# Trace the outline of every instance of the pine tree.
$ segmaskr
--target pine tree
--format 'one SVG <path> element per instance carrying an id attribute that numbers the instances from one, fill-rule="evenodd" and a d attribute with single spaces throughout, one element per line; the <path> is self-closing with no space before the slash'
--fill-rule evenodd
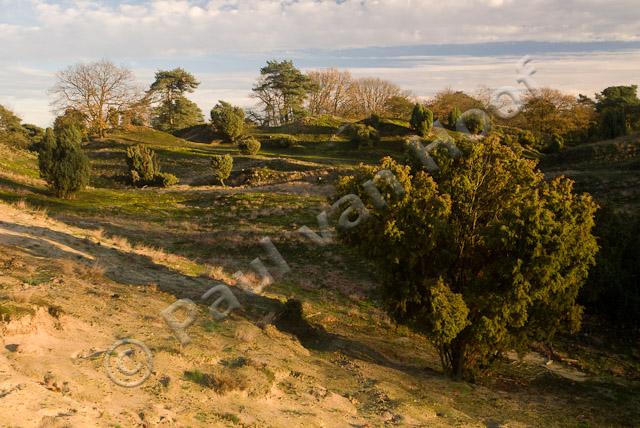
<path id="1" fill-rule="evenodd" d="M 186 93 L 193 92 L 200 84 L 192 74 L 180 68 L 167 71 L 161 70 L 156 73 L 155 79 L 148 92 L 148 97 L 152 100 L 157 101 L 158 105 L 154 111 L 154 116 L 152 123 L 154 128 L 164 131 L 171 132 L 204 123 L 203 114 L 199 107 L 193 102 L 185 97 Z"/>
<path id="2" fill-rule="evenodd" d="M 178 96 L 169 103 L 163 103 L 154 110 L 155 115 L 152 121 L 153 127 L 159 130 L 167 132 L 171 132 L 197 125 L 204 123 L 203 113 L 196 103 L 183 96 Z"/>
<path id="3" fill-rule="evenodd" d="M 308 94 L 317 87 L 308 76 L 295 67 L 291 60 L 277 61 L 267 61 L 266 66 L 260 69 L 260 79 L 253 88 L 253 93 L 260 101 L 263 106 L 267 121 L 269 125 L 277 125 L 291 122 L 304 114 L 304 101 Z"/>

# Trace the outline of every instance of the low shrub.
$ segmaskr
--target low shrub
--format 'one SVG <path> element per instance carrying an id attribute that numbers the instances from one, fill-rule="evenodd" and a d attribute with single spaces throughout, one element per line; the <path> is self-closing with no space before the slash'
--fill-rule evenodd
<path id="1" fill-rule="evenodd" d="M 464 119 L 465 124 L 468 130 L 472 135 L 476 135 L 481 133 L 485 126 L 484 120 L 482 116 L 478 114 L 468 114 Z"/>
<path id="2" fill-rule="evenodd" d="M 374 128 L 370 126 L 363 124 L 350 124 L 346 129 L 346 134 L 350 139 L 353 142 L 357 143 L 359 147 L 367 146 L 371 146 L 377 141 L 379 141 L 379 135 L 378 131 Z"/>
<path id="3" fill-rule="evenodd" d="M 411 127 L 418 135 L 422 137 L 426 137 L 429 133 L 433 126 L 433 112 L 425 107 L 423 104 L 416 103 L 413 109 L 411 116 L 410 123 Z"/>
<path id="4" fill-rule="evenodd" d="M 243 154 L 251 155 L 255 155 L 260 151 L 261 145 L 259 141 L 253 137 L 246 137 L 238 142 L 238 147 Z"/>
<path id="5" fill-rule="evenodd" d="M 449 129 L 454 130 L 456 129 L 456 125 L 462 114 L 459 108 L 455 107 L 448 113 L 447 124 Z"/>
<path id="6" fill-rule="evenodd" d="M 258 167 L 250 169 L 246 172 L 245 179 L 245 183 L 253 186 L 260 185 L 268 184 L 280 181 L 281 182 L 287 180 L 287 173 L 285 172 L 272 170 L 272 169 L 264 167 Z"/>
<path id="7" fill-rule="evenodd" d="M 291 135 L 285 135 L 287 134 L 278 137 L 274 140 L 277 146 L 281 148 L 290 148 L 297 144 L 298 140 L 295 136 Z"/>
<path id="8" fill-rule="evenodd" d="M 127 163 L 131 182 L 133 185 L 140 186 L 147 185 L 153 182 L 155 177 L 160 171 L 159 164 L 154 151 L 143 145 L 139 144 L 127 148 Z"/>
<path id="9" fill-rule="evenodd" d="M 220 394 L 224 394 L 236 390 L 245 390 L 248 386 L 248 381 L 246 377 L 235 372 L 226 370 L 225 371 L 219 370 L 213 373 L 204 373 L 198 370 L 192 371 L 185 371 L 183 375 L 183 379 L 197 384 L 203 387 L 211 389 Z"/>
<path id="10" fill-rule="evenodd" d="M 138 187 L 147 186 L 152 186 L 167 187 L 178 183 L 178 178 L 171 174 L 165 173 L 161 173 L 159 164 L 154 151 L 142 144 L 138 144 L 127 148 L 127 162 L 129 173 L 129 177 L 131 184 Z"/>
<path id="11" fill-rule="evenodd" d="M 214 178 L 220 182 L 224 187 L 224 180 L 230 176 L 233 166 L 233 160 L 232 156 L 227 154 L 223 155 L 216 155 L 212 156 L 211 161 L 211 166 L 213 173 Z"/>
<path id="12" fill-rule="evenodd" d="M 153 184 L 159 187 L 169 187 L 174 185 L 178 183 L 179 179 L 174 175 L 170 173 L 164 173 L 160 172 L 154 177 Z"/>

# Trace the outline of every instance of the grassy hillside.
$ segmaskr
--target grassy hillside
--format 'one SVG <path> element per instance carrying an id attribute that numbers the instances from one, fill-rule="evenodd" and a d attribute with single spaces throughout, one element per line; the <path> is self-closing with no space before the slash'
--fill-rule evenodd
<path id="1" fill-rule="evenodd" d="M 570 338 L 559 341 L 557 352 L 564 361 L 549 361 L 534 349 L 522 359 L 512 356 L 499 363 L 496 375 L 477 384 L 454 382 L 442 375 L 436 351 L 424 338 L 392 323 L 381 309 L 375 269 L 340 244 L 316 247 L 294 232 L 303 224 L 317 230 L 316 219 L 332 192 L 330 178 L 362 162 L 375 162 L 385 154 L 401 155 L 403 135 L 387 134 L 375 150 L 359 150 L 333 131 L 340 125 L 327 120 L 325 134 L 313 129 L 298 134 L 299 144 L 289 149 L 269 147 L 268 138 L 291 129 L 255 130 L 265 147 L 258 156 L 243 156 L 231 145 L 197 143 L 143 128 L 113 134 L 85 145 L 93 166 L 92 186 L 72 200 L 53 199 L 38 176 L 36 156 L 0 145 L 0 328 L 6 352 L 0 356 L 0 392 L 2 413 L 16 417 L 2 424 L 46 423 L 85 426 L 97 420 L 100 426 L 173 423 L 179 426 L 519 426 L 629 426 L 640 420 L 640 366 L 634 349 L 611 353 L 611 344 Z M 268 235 L 291 267 L 291 272 L 265 290 L 264 296 L 249 295 L 232 286 L 244 307 L 223 323 L 214 321 L 199 298 L 217 280 L 233 285 L 236 270 L 249 271 L 249 262 L 263 253 L 258 241 Z M 142 340 L 154 351 L 154 374 L 136 390 L 123 389 L 110 382 L 102 370 L 102 354 L 113 341 L 126 336 Z M 131 189 L 124 180 L 124 154 L 128 144 L 145 143 L 157 151 L 163 170 L 178 175 L 182 184 L 168 189 Z M 160 312 L 179 297 L 199 301 L 198 320 L 187 330 L 194 341 L 183 348 L 161 319 Z M 213 186 L 208 173 L 209 156 L 228 152 L 236 158 L 230 187 Z M 302 302 L 302 314 L 287 310 L 290 299 Z M 263 170 L 264 184 L 257 184 L 248 171 Z M 272 312 L 286 314 L 265 325 L 265 316 Z M 549 172 L 560 172 L 564 165 L 559 161 Z"/>
<path id="2" fill-rule="evenodd" d="M 595 196 L 597 200 L 614 208 L 631 212 L 636 212 L 640 206 L 640 133 L 629 136 L 571 147 L 557 154 L 546 156 L 541 163 L 541 168 L 550 175 L 565 175 L 575 180 L 577 190 L 587 191 Z"/>
<path id="3" fill-rule="evenodd" d="M 600 250 L 586 285 L 581 292 L 581 300 L 591 314 L 603 316 L 608 322 L 613 322 L 618 328 L 625 327 L 628 331 L 610 333 L 622 337 L 633 346 L 637 343 L 640 334 L 637 330 L 640 320 L 640 271 L 638 265 L 640 250 L 640 134 L 628 136 L 570 148 L 558 154 L 543 159 L 542 166 L 549 176 L 566 175 L 575 180 L 577 190 L 591 193 L 599 203 L 600 208 L 596 215 L 596 226 L 594 233 L 598 238 Z"/>

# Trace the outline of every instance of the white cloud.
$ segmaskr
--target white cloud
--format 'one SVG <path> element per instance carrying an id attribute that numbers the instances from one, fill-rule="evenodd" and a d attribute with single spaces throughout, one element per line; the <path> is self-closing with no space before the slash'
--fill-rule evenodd
<path id="1" fill-rule="evenodd" d="M 42 58 L 56 58 L 110 56 L 133 57 L 162 56 L 176 52 L 199 55 L 230 51 L 265 51 L 310 48 L 336 48 L 414 44 L 530 40 L 575 41 L 596 40 L 640 40 L 640 10 L 636 0 L 601 1 L 553 0 L 526 1 L 522 0 L 460 0 L 452 3 L 439 0 L 347 0 L 341 3 L 330 0 L 301 0 L 297 1 L 263 0 L 159 1 L 142 3 L 74 1 L 56 4 L 41 0 L 33 0 L 28 24 L 0 26 L 3 42 L 0 48 L 0 57 L 7 59 L 27 55 L 37 55 Z"/>

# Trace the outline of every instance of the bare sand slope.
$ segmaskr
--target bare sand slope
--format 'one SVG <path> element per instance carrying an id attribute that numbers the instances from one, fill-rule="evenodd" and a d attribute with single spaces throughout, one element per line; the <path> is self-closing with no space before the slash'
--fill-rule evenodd
<path id="1" fill-rule="evenodd" d="M 133 248 L 123 239 L 103 237 L 100 231 L 85 230 L 50 219 L 45 214 L 2 204 L 0 208 L 0 292 L 2 308 L 0 366 L 0 426 L 328 426 L 368 426 L 374 417 L 379 425 L 386 421 L 438 425 L 435 413 L 414 408 L 392 409 L 389 393 L 365 374 L 375 363 L 355 363 L 338 353 L 320 358 L 301 345 L 296 338 L 269 325 L 260 329 L 250 316 L 235 316 L 224 322 L 215 322 L 202 305 L 197 322 L 188 330 L 193 342 L 183 348 L 160 317 L 160 312 L 179 297 L 197 296 L 213 283 L 210 279 L 185 276 L 171 265 L 180 263 L 180 259 L 145 248 Z M 124 388 L 109 380 L 103 367 L 104 352 L 116 339 L 135 338 L 143 341 L 153 353 L 153 373 L 147 381 L 137 388 Z M 368 384 L 365 393 L 377 396 L 379 406 L 369 415 L 358 411 L 358 399 L 334 392 L 328 385 L 341 385 L 346 384 Z M 403 389 L 402 379 L 410 384 L 410 374 L 383 368 Z"/>

